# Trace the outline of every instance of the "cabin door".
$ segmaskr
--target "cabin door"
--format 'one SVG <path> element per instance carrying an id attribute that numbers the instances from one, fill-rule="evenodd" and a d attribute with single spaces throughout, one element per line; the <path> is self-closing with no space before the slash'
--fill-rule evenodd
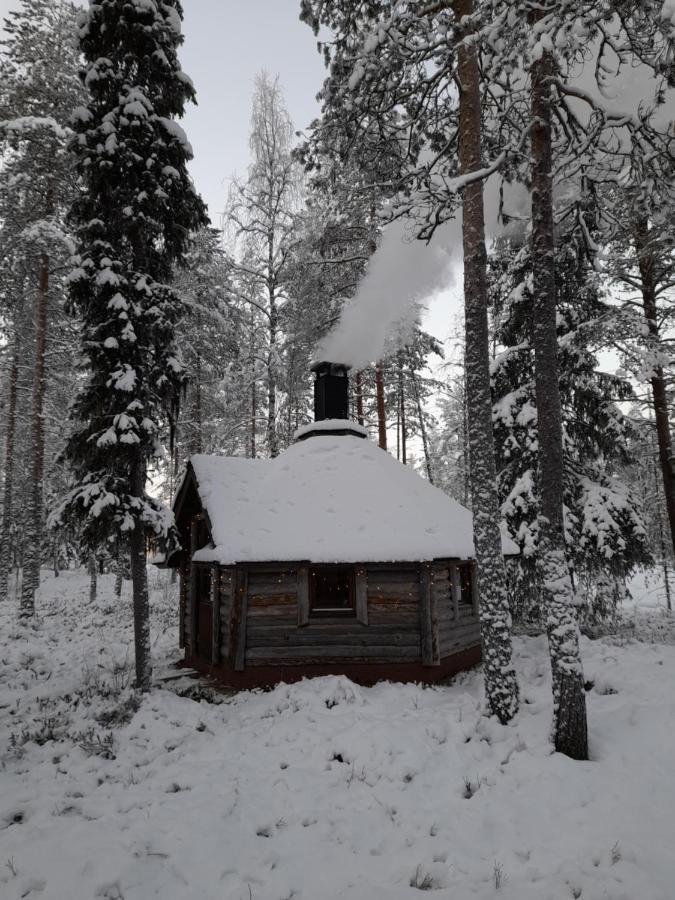
<path id="1" fill-rule="evenodd" d="M 201 565 L 197 567 L 196 579 L 197 601 L 195 605 L 197 618 L 196 626 L 197 644 L 196 651 L 198 657 L 206 662 L 211 662 L 212 645 L 213 611 L 211 593 L 211 566 Z"/>

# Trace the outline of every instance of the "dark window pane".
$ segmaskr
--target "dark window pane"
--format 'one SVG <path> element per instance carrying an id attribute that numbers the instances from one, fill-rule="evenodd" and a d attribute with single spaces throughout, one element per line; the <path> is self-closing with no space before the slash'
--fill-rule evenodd
<path id="1" fill-rule="evenodd" d="M 460 589 L 461 587 L 459 602 L 464 605 L 473 605 L 472 579 L 473 577 L 472 568 L 469 566 L 460 566 Z"/>
<path id="2" fill-rule="evenodd" d="M 343 569 L 324 568 L 312 570 L 312 611 L 324 611 L 347 612 L 353 609 L 352 571 Z"/>

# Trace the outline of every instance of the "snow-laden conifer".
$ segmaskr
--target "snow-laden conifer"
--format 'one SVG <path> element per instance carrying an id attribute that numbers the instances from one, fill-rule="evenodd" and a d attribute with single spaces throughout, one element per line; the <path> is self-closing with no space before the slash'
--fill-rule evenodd
<path id="1" fill-rule="evenodd" d="M 23 549 L 23 574 L 20 611 L 25 617 L 33 614 L 35 592 L 39 584 L 44 512 L 45 405 L 47 344 L 61 292 L 63 266 L 73 247 L 63 218 L 76 188 L 72 160 L 67 152 L 68 116 L 83 94 L 77 76 L 77 54 L 73 32 L 77 10 L 68 0 L 25 0 L 5 19 L 0 64 L 0 152 L 3 166 L 0 181 L 0 293 L 4 294 L 3 314 L 11 324 L 16 364 L 10 371 L 9 418 L 6 439 L 4 507 L 0 539 L 0 597 L 6 597 L 11 553 L 10 529 L 15 518 L 12 514 L 16 421 L 25 411 L 17 406 L 18 365 L 31 371 L 30 388 L 29 432 L 26 463 L 30 472 L 25 491 Z"/>
<path id="2" fill-rule="evenodd" d="M 66 449 L 77 481 L 57 517 L 82 521 L 84 538 L 92 545 L 120 535 L 130 548 L 133 587 L 137 686 L 147 691 L 151 679 L 145 537 L 150 534 L 158 541 L 171 541 L 174 527 L 170 514 L 146 490 L 148 466 L 161 451 L 163 429 L 174 413 L 185 377 L 173 330 L 184 306 L 170 285 L 174 265 L 184 259 L 191 231 L 205 222 L 205 211 L 186 170 L 193 151 L 177 119 L 194 95 L 193 85 L 181 70 L 176 52 L 182 41 L 180 0 L 93 0 L 79 21 L 79 40 L 85 63 L 80 76 L 89 92 L 88 103 L 74 111 L 72 126 L 76 135 L 72 145 L 86 193 L 73 205 L 72 215 L 77 227 L 78 257 L 70 276 L 70 296 L 82 319 L 82 349 L 89 376 L 73 405 L 74 430 Z"/>

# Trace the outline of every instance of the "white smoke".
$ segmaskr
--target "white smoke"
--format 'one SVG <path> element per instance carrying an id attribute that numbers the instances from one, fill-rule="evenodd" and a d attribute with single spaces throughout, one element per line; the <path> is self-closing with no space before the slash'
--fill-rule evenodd
<path id="1" fill-rule="evenodd" d="M 449 229 L 440 229 L 429 244 L 409 238 L 402 222 L 394 222 L 384 230 L 380 244 L 370 260 L 367 269 L 356 294 L 346 305 L 338 323 L 319 345 L 316 356 L 317 360 L 340 362 L 359 370 L 382 357 L 386 343 L 396 335 L 409 333 L 419 319 L 422 307 L 436 294 L 451 287 L 454 280 L 454 265 L 461 256 L 461 244 L 447 242 Z"/>

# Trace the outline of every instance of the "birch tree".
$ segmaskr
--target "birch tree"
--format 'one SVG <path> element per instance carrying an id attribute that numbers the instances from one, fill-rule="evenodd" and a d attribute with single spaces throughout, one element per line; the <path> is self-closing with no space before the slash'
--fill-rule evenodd
<path id="1" fill-rule="evenodd" d="M 287 297 L 285 286 L 300 195 L 300 169 L 292 154 L 293 128 L 278 80 L 263 72 L 256 77 L 251 122 L 250 148 L 252 159 L 246 180 L 234 179 L 226 213 L 226 227 L 234 241 L 231 265 L 234 281 L 248 285 L 241 298 L 257 308 L 265 320 L 267 336 L 266 360 L 267 392 L 267 446 L 269 455 L 274 458 L 279 452 L 278 425 L 278 390 L 283 339 L 279 320 Z"/>

